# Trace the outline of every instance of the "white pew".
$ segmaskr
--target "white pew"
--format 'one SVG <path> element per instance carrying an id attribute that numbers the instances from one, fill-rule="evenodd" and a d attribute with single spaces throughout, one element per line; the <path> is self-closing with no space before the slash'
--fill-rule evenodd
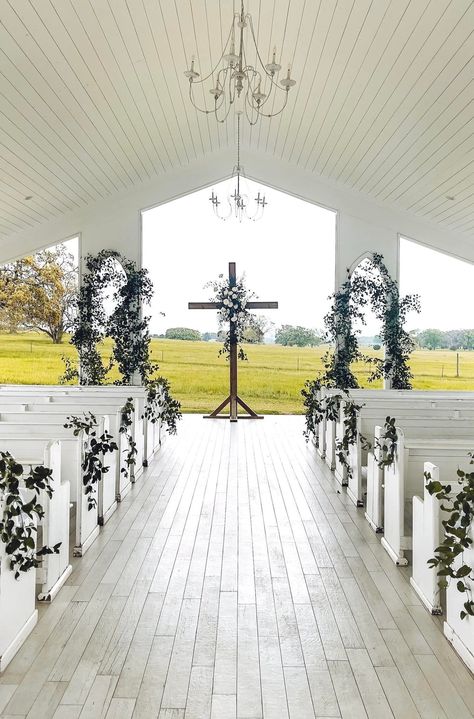
<path id="1" fill-rule="evenodd" d="M 82 391 L 64 395 L 58 394 L 52 394 L 49 406 L 56 405 L 71 407 L 70 414 L 81 412 L 90 411 L 94 414 L 111 414 L 118 413 L 124 405 L 128 397 L 133 395 L 123 392 L 86 392 Z M 145 457 L 145 423 L 142 417 L 144 404 L 142 398 L 134 397 L 134 404 L 135 408 L 131 433 L 137 449 L 136 464 L 131 474 L 131 480 L 135 481 L 142 474 Z M 122 474 L 122 481 L 120 490 L 118 494 L 123 497 L 129 489 L 128 482 L 124 485 L 123 481 L 127 476 Z M 122 468 L 124 468 L 123 460 L 124 456 L 121 452 Z M 111 420 L 112 427 L 116 420 Z M 105 407 L 114 409 L 106 410 Z"/>
<path id="2" fill-rule="evenodd" d="M 424 420 L 439 419 L 448 420 L 465 419 L 474 421 L 474 404 L 469 401 L 458 404 L 448 401 L 426 402 L 417 398 L 411 401 L 407 400 L 390 400 L 376 404 L 372 402 L 362 407 L 358 414 L 357 423 L 357 438 L 355 443 L 348 448 L 347 459 L 350 469 L 349 473 L 342 463 L 336 458 L 335 476 L 343 484 L 347 484 L 347 494 L 357 506 L 363 506 L 364 492 L 364 477 L 367 473 L 368 457 L 368 451 L 363 449 L 360 437 L 362 435 L 373 445 L 375 427 L 383 424 L 388 414 L 396 418 L 402 426 L 405 420 L 417 420 L 424 425 Z M 336 426 L 337 437 L 342 437 L 343 431 L 343 424 L 340 420 Z M 342 403 L 341 413 L 345 404 Z"/>
<path id="3" fill-rule="evenodd" d="M 44 465 L 53 470 L 51 485 L 54 493 L 50 499 L 44 490 L 37 499 L 45 511 L 36 539 L 36 550 L 46 545 L 51 546 L 61 543 L 59 553 L 43 556 L 41 565 L 36 571 L 32 569 L 23 574 L 16 580 L 10 566 L 10 559 L 4 550 L 4 546 L 0 543 L 0 671 L 3 671 L 37 622 L 37 611 L 35 607 L 35 597 L 36 585 L 40 585 L 39 600 L 50 600 L 55 596 L 71 572 L 72 568 L 69 562 L 69 482 L 61 479 L 61 444 L 57 442 L 19 439 L 11 437 L 8 441 L 8 451 L 24 468 L 26 474 L 32 466 Z M 30 500 L 34 493 L 24 488 L 22 492 L 26 501 Z M 3 498 L 0 502 L 0 511 L 3 515 Z M 36 519 L 32 522 L 36 527 Z M 32 458 L 38 456 L 37 460 Z"/>
<path id="4" fill-rule="evenodd" d="M 125 461 L 129 447 L 126 437 L 119 432 L 121 416 L 116 404 L 94 404 L 92 399 L 82 402 L 72 401 L 68 397 L 66 402 L 53 402 L 46 405 L 29 403 L 24 418 L 24 422 L 34 424 L 39 416 L 46 416 L 48 422 L 53 422 L 64 425 L 68 416 L 75 415 L 80 417 L 86 412 L 92 412 L 99 422 L 101 417 L 106 420 L 107 431 L 111 434 L 119 449 L 118 453 L 108 454 L 106 464 L 110 467 L 107 480 L 113 475 L 114 479 L 113 487 L 110 481 L 104 482 L 104 492 L 100 495 L 101 502 L 100 513 L 101 523 L 105 523 L 116 508 L 116 502 L 121 501 L 130 489 L 131 485 L 143 470 L 141 466 L 128 468 Z M 8 412 L 1 411 L 0 403 L 0 420 L 15 421 L 20 421 L 19 416 Z M 102 433 L 102 429 L 98 434 Z"/>
<path id="5" fill-rule="evenodd" d="M 381 541 L 392 560 L 399 565 L 407 565 L 405 551 L 412 549 L 411 525 L 412 497 L 423 490 L 423 469 L 425 461 L 433 461 L 443 473 L 446 467 L 448 471 L 455 461 L 463 463 L 473 443 L 474 429 L 472 423 L 462 427 L 462 420 L 458 420 L 454 429 L 449 430 L 445 427 L 413 427 L 410 435 L 410 429 L 397 427 L 398 437 L 394 463 L 384 469 L 384 536 Z"/>
<path id="6" fill-rule="evenodd" d="M 121 451 L 120 458 L 116 452 L 108 454 L 105 462 L 109 469 L 99 486 L 97 499 L 100 525 L 105 524 L 116 509 L 120 497 L 119 493 L 122 486 L 128 485 L 130 481 L 129 475 L 120 472 L 121 465 L 125 466 L 125 452 L 128 447 L 125 438 L 117 431 L 118 419 L 117 414 L 104 414 L 97 417 L 99 427 L 103 425 L 114 436 Z M 0 436 L 3 422 L 18 424 L 34 429 L 37 425 L 44 423 L 45 414 L 49 427 L 53 424 L 59 426 L 62 431 L 70 413 L 64 411 L 52 406 L 46 411 L 42 405 L 28 405 L 28 411 L 23 414 L 6 412 L 0 412 Z M 73 430 L 69 428 L 68 432 L 72 437 Z M 74 492 L 74 497 L 77 498 L 77 492 Z M 98 431 L 99 436 L 102 431 Z M 122 464 L 118 464 L 121 459 Z"/>
<path id="7" fill-rule="evenodd" d="M 440 590 L 436 570 L 428 565 L 428 560 L 434 557 L 436 548 L 440 545 L 443 538 L 442 518 L 447 518 L 447 514 L 442 512 L 440 508 L 440 501 L 426 489 L 426 478 L 422 497 L 415 495 L 413 499 L 412 538 L 412 574 L 410 582 L 424 604 L 432 614 L 441 614 Z M 439 467 L 430 462 L 424 462 L 424 474 L 429 473 L 432 481 L 441 481 Z M 453 478 L 456 482 L 456 471 L 460 465 L 455 459 L 450 471 L 445 473 L 445 478 Z"/>
<path id="8" fill-rule="evenodd" d="M 97 507 L 89 511 L 87 497 L 84 492 L 81 465 L 84 453 L 86 440 L 82 432 L 78 437 L 74 437 L 72 430 L 64 428 L 61 424 L 47 423 L 32 426 L 0 421 L 0 443 L 7 449 L 13 438 L 27 440 L 29 445 L 33 446 L 36 441 L 56 439 L 61 440 L 62 449 L 61 454 L 61 475 L 70 482 L 71 499 L 75 507 L 75 543 L 73 551 L 74 556 L 82 556 L 91 545 L 98 535 L 100 530 L 99 510 L 104 504 L 101 494 L 105 493 L 108 498 L 115 490 L 115 478 L 114 469 L 104 474 L 96 489 Z M 100 418 L 99 429 L 107 425 L 104 419 Z"/>
<path id="9" fill-rule="evenodd" d="M 446 620 L 444 623 L 444 633 L 446 637 L 452 644 L 454 649 L 472 672 L 474 672 L 474 617 L 469 616 L 464 619 L 460 619 L 460 613 L 463 608 L 463 604 L 469 597 L 464 593 L 459 592 L 456 586 L 456 581 L 450 580 L 446 592 Z M 474 568 L 474 550 L 472 546 L 468 549 L 465 549 L 461 561 L 461 557 L 453 567 L 458 569 L 462 564 L 466 564 Z M 471 536 L 474 529 L 471 524 Z M 466 582 L 472 586 L 472 581 Z"/>
<path id="10" fill-rule="evenodd" d="M 474 391 L 460 391 L 396 390 L 350 389 L 348 395 L 357 403 L 367 403 L 373 400 L 385 401 L 408 398 L 412 399 L 419 398 L 426 402 L 433 401 L 466 401 L 471 400 L 474 404 Z M 324 418 L 318 428 L 318 451 L 321 457 L 326 459 L 327 464 L 332 470 L 335 466 L 334 441 L 336 432 L 333 422 L 327 422 Z M 341 389 L 322 387 L 320 391 L 320 398 L 341 394 L 345 394 Z"/>

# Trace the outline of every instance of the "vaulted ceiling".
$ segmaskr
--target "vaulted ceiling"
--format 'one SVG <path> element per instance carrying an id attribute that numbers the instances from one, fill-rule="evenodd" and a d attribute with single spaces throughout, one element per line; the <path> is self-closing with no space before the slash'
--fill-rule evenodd
<path id="1" fill-rule="evenodd" d="M 236 146 L 233 121 L 218 126 L 214 118 L 195 112 L 188 99 L 188 83 L 183 74 L 194 52 L 203 73 L 217 60 L 232 19 L 233 0 L 0 0 L 0 239 L 143 182 L 157 174 L 185 166 L 194 159 Z M 405 210 L 449 230 L 471 236 L 474 227 L 473 94 L 474 3 L 470 0 L 248 0 L 245 8 L 253 14 L 259 43 L 265 62 L 275 44 L 283 65 L 290 61 L 297 85 L 291 92 L 286 110 L 273 120 L 263 119 L 253 129 L 244 125 L 243 148 L 250 164 L 252 153 L 262 153 L 298 166 L 391 206 Z"/>

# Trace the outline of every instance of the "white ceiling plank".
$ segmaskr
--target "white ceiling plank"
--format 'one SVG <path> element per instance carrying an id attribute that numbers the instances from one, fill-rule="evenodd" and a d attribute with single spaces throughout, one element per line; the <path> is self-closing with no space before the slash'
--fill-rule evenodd
<path id="1" fill-rule="evenodd" d="M 126 103 L 122 99 L 108 71 L 104 59 L 105 53 L 103 49 L 104 41 L 98 45 L 88 31 L 86 22 L 91 20 L 90 6 L 83 2 L 79 7 L 79 13 L 71 0 L 50 0 L 52 9 L 49 15 L 51 22 L 58 19 L 64 29 L 64 33 L 58 34 L 62 49 L 89 96 L 100 112 L 104 122 L 108 125 L 111 139 L 117 153 L 120 149 L 133 181 L 141 181 L 149 177 L 154 170 L 145 146 L 141 141 L 127 109 Z M 100 32 L 94 17 L 94 32 Z"/>
<path id="2" fill-rule="evenodd" d="M 364 80 L 362 90 L 353 109 L 338 139 L 338 149 L 327 168 L 329 177 L 343 181 L 347 164 L 361 136 L 365 133 L 371 117 L 376 111 L 374 107 L 381 92 L 386 98 L 393 88 L 387 79 L 395 64 L 400 61 L 409 46 L 410 39 L 416 38 L 423 27 L 422 19 L 430 0 L 421 0 L 415 3 L 410 2 L 403 12 L 399 14 L 398 20 L 387 27 L 387 15 L 381 26 L 387 30 L 384 47 L 379 49 L 380 53 L 375 63 L 370 57 L 371 69 L 362 76 Z M 402 9 L 404 4 L 401 3 L 397 8 Z"/>
<path id="3" fill-rule="evenodd" d="M 456 78 L 456 69 L 462 67 L 462 58 L 454 56 L 447 40 L 452 32 L 455 45 L 465 56 L 469 45 L 469 18 L 460 13 L 455 17 L 446 18 L 446 13 L 440 16 L 437 27 L 430 37 L 430 42 L 423 45 L 418 56 L 412 60 L 409 69 L 399 74 L 403 80 L 382 107 L 366 136 L 367 144 L 370 148 L 370 152 L 359 158 L 357 170 L 353 170 L 354 178 L 347 177 L 351 184 L 362 190 L 367 186 L 371 187 L 380 175 L 373 168 L 381 165 L 394 147 L 398 147 L 397 138 L 414 119 L 422 135 L 429 124 L 446 103 L 443 92 Z M 406 138 L 413 138 L 413 128 L 406 129 Z M 421 120 L 422 113 L 426 113 L 425 122 Z M 393 166 L 393 156 L 388 166 Z M 403 155 L 403 146 L 398 156 Z"/>

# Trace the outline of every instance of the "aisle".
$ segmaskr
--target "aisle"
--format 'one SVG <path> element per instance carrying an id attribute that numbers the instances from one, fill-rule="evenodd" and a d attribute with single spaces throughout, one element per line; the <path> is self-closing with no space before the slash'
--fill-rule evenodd
<path id="1" fill-rule="evenodd" d="M 34 717 L 38 719 L 155 719 L 308 719 L 331 717 L 466 719 L 474 713 L 474 681 L 443 637 L 440 622 L 429 615 L 409 587 L 407 571 L 395 567 L 364 520 L 362 512 L 349 503 L 302 436 L 302 417 L 266 417 L 264 421 L 242 421 L 237 425 L 188 415 L 180 425 L 178 438 L 169 438 L 142 480 L 127 497 L 86 556 L 75 560 L 73 574 L 52 605 L 40 608 L 40 622 L 0 680 L 0 717 Z"/>

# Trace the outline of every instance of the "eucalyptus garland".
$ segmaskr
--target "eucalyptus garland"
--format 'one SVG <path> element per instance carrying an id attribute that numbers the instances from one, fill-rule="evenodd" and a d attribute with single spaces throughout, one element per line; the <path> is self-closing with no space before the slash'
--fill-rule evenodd
<path id="1" fill-rule="evenodd" d="M 411 381 L 413 377 L 409 367 L 409 357 L 414 348 L 414 340 L 404 328 L 408 312 L 413 311 L 420 312 L 420 301 L 418 295 L 407 295 L 401 299 L 399 292 L 398 284 L 390 275 L 383 261 L 383 255 L 374 252 L 367 267 L 363 272 L 365 276 L 363 280 L 367 288 L 372 309 L 381 324 L 380 334 L 381 342 L 385 348 L 385 359 L 376 361 L 376 368 L 369 380 L 384 378 L 389 380 L 391 387 L 395 389 L 412 389 Z"/>
<path id="2" fill-rule="evenodd" d="M 380 451 L 380 457 L 377 461 L 378 466 L 382 469 L 389 467 L 394 463 L 398 440 L 398 435 L 396 427 L 396 418 L 387 416 L 385 420 L 384 426 L 379 438 L 376 442 L 376 445 Z"/>
<path id="3" fill-rule="evenodd" d="M 352 468 L 348 460 L 349 449 L 359 440 L 363 449 L 368 449 L 372 446 L 365 436 L 357 431 L 357 424 L 358 414 L 363 406 L 358 404 L 346 397 L 344 402 L 343 413 L 343 433 L 342 438 L 336 440 L 335 445 L 336 449 L 336 453 L 341 464 L 345 467 L 348 477 L 352 477 Z M 339 412 L 340 410 L 340 402 L 339 404 Z"/>
<path id="4" fill-rule="evenodd" d="M 105 465 L 103 460 L 106 454 L 118 450 L 118 446 L 109 432 L 105 431 L 98 437 L 97 435 L 98 423 L 95 415 L 90 412 L 85 412 L 82 418 L 73 415 L 66 418 L 65 428 L 72 429 L 74 436 L 78 436 L 83 432 L 86 437 L 85 448 L 81 468 L 83 473 L 82 480 L 84 488 L 84 492 L 88 500 L 88 512 L 97 507 L 96 491 L 96 487 L 103 475 L 109 471 L 109 466 Z"/>
<path id="5" fill-rule="evenodd" d="M 149 302 L 153 293 L 152 284 L 146 269 L 138 269 L 135 263 L 125 258 L 117 251 L 103 250 L 96 255 L 87 255 L 85 259 L 85 272 L 82 280 L 77 303 L 77 316 L 71 342 L 78 350 L 80 369 L 80 383 L 84 385 L 101 385 L 105 383 L 107 375 L 115 362 L 122 376 L 117 384 L 130 384 L 135 373 L 139 373 L 143 382 L 149 367 L 149 345 L 150 339 L 148 331 L 149 317 L 142 317 L 142 305 Z M 114 340 L 113 355 L 108 364 L 103 362 L 97 346 L 108 336 Z M 113 289 L 113 299 L 116 303 L 116 308 L 108 319 L 103 304 L 105 289 L 111 285 Z M 63 380 L 72 378 L 74 374 L 69 363 Z"/>
<path id="6" fill-rule="evenodd" d="M 10 557 L 10 568 L 15 574 L 15 579 L 19 578 L 20 574 L 40 565 L 42 557 L 49 554 L 58 554 L 61 542 L 56 544 L 52 547 L 44 546 L 37 551 L 35 537 L 37 530 L 35 519 L 40 520 L 44 517 L 44 509 L 37 499 L 41 491 L 45 491 L 50 499 L 54 493 L 51 485 L 52 477 L 52 470 L 43 466 L 30 467 L 29 473 L 24 475 L 24 467 L 15 460 L 9 452 L 0 452 L 0 496 L 2 500 L 3 512 L 0 522 L 0 539 L 5 545 L 6 554 Z M 24 501 L 20 484 L 23 484 L 25 489 L 34 492 L 33 498 L 29 501 Z"/>
<path id="7" fill-rule="evenodd" d="M 218 304 L 218 318 L 220 326 L 228 325 L 229 329 L 225 332 L 223 346 L 219 351 L 219 355 L 224 354 L 229 360 L 231 345 L 237 344 L 238 350 L 238 359 L 247 360 L 247 356 L 241 345 L 244 339 L 245 331 L 255 322 L 256 316 L 248 310 L 248 303 L 256 296 L 254 292 L 247 291 L 243 278 L 237 279 L 235 285 L 231 284 L 227 278 L 220 274 L 218 280 L 207 283 L 204 288 L 212 287 L 214 294 L 210 299 Z"/>
<path id="8" fill-rule="evenodd" d="M 122 467 L 121 469 L 121 473 L 128 476 L 132 474 L 133 469 L 136 463 L 136 456 L 138 452 L 136 443 L 133 438 L 133 434 L 130 429 L 133 424 L 133 418 L 135 411 L 135 407 L 133 398 L 128 398 L 125 404 L 121 409 L 121 416 L 120 420 L 119 433 L 124 435 L 127 441 L 128 447 L 126 454 L 125 463 L 128 468 Z"/>
<path id="9" fill-rule="evenodd" d="M 408 363 L 409 357 L 414 347 L 413 340 L 404 328 L 408 312 L 420 310 L 419 296 L 410 294 L 400 299 L 398 284 L 391 277 L 383 261 L 383 256 L 375 252 L 371 258 L 359 266 L 351 276 L 347 270 L 347 278 L 333 295 L 331 309 L 324 319 L 327 340 L 335 347 L 323 357 L 324 373 L 320 379 L 322 384 L 346 390 L 359 387 L 358 381 L 350 366 L 359 360 L 373 365 L 374 369 L 369 378 L 369 382 L 382 378 L 389 380 L 392 387 L 396 389 L 410 389 L 412 376 Z M 357 334 L 354 328 L 355 323 L 365 324 L 365 309 L 369 305 L 381 323 L 380 337 L 385 349 L 386 357 L 382 359 L 364 356 L 359 350 Z"/>
<path id="10" fill-rule="evenodd" d="M 165 377 L 159 377 L 147 382 L 147 395 L 143 417 L 154 424 L 160 420 L 164 423 L 169 434 L 177 434 L 177 421 L 182 418 L 181 405 L 179 401 L 172 397 L 170 389 L 170 383 Z"/>
<path id="11" fill-rule="evenodd" d="M 470 582 L 474 581 L 474 569 L 463 561 L 463 551 L 472 547 L 472 524 L 474 520 L 474 472 L 466 472 L 458 468 L 457 473 L 457 483 L 460 487 L 458 492 L 450 485 L 444 485 L 437 481 L 433 481 L 429 473 L 425 473 L 427 483 L 426 487 L 429 493 L 436 496 L 441 503 L 441 510 L 449 515 L 442 523 L 444 530 L 444 538 L 442 542 L 435 550 L 435 556 L 428 561 L 429 566 L 436 569 L 440 588 L 446 588 L 450 579 L 455 580 L 458 591 L 465 595 L 464 609 L 460 613 L 461 620 L 474 615 L 474 601 Z M 460 560 L 461 564 L 456 570 L 453 566 Z M 473 462 L 473 453 L 469 453 L 471 466 Z"/>

